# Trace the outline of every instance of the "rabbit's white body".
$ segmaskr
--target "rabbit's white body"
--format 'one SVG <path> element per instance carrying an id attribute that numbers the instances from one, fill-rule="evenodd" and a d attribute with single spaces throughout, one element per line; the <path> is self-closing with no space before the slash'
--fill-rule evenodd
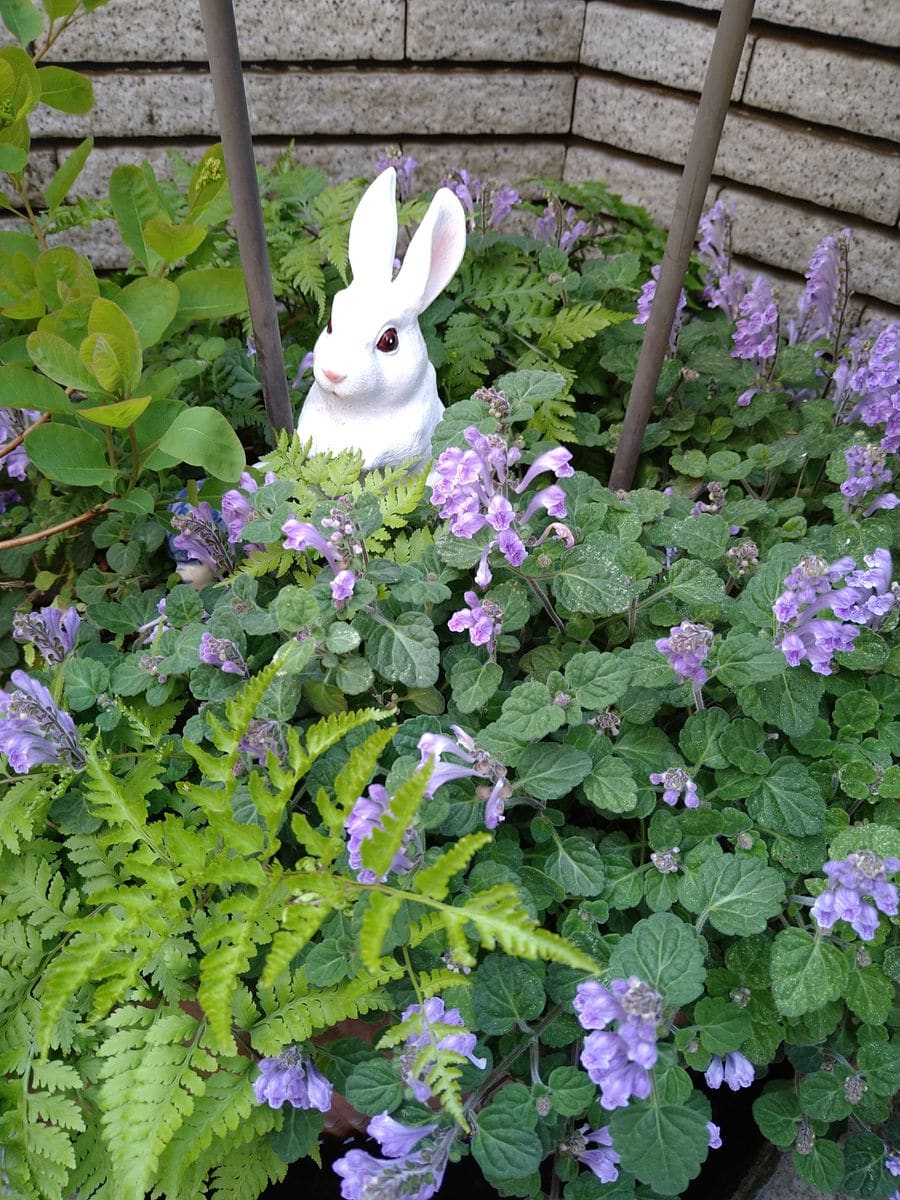
<path id="1" fill-rule="evenodd" d="M 313 364 L 314 382 L 306 399 L 296 428 L 301 440 L 311 440 L 313 452 L 362 451 L 365 469 L 422 460 L 430 456 L 431 439 L 443 411 L 418 318 L 454 275 L 465 248 L 465 217 L 459 200 L 446 188 L 439 190 L 410 243 L 401 271 L 393 278 L 397 231 L 394 170 L 390 167 L 376 178 L 360 201 L 350 226 L 349 257 L 354 280 L 335 296 L 330 321 L 315 343 Z"/>

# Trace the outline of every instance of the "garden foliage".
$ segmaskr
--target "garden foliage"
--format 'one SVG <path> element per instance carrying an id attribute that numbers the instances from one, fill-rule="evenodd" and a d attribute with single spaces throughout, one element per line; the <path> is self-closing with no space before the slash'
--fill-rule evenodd
<path id="1" fill-rule="evenodd" d="M 23 47 L 0 50 L 0 166 L 24 210 L 20 230 L 0 232 L 0 422 L 3 432 L 1 659 L 10 676 L 0 707 L 0 1193 L 32 1198 L 253 1200 L 317 1145 L 335 1092 L 357 1109 L 383 1155 L 351 1150 L 338 1166 L 346 1198 L 435 1196 L 448 1162 L 471 1153 L 498 1195 L 593 1200 L 680 1195 L 718 1145 L 717 1090 L 767 1079 L 752 1108 L 760 1129 L 821 1192 L 887 1200 L 900 1164 L 891 1100 L 900 1080 L 894 873 L 900 865 L 900 654 L 891 558 L 899 539 L 893 493 L 900 407 L 899 327 L 850 332 L 844 319 L 852 247 L 843 234 L 821 244 L 797 313 L 731 265 L 725 210 L 706 221 L 633 491 L 605 488 L 661 251 L 661 233 L 598 184 L 538 186 L 538 205 L 455 174 L 472 232 L 460 276 L 422 319 L 447 408 L 430 463 L 362 474 L 360 456 L 316 457 L 294 437 L 268 448 L 220 147 L 158 179 L 148 165 L 116 167 L 104 201 L 64 203 L 90 150 L 90 139 L 65 161 L 31 210 L 27 115 L 40 103 L 90 106 L 89 84 L 73 72 L 39 66 L 44 42 L 96 3 L 16 0 L 0 12 Z M 305 357 L 347 272 L 346 233 L 361 182 L 334 185 L 286 155 L 260 178 L 295 399 L 309 386 Z M 111 215 L 132 257 L 130 269 L 103 278 L 66 241 L 66 231 Z M 405 198 L 400 223 L 414 225 L 427 200 Z"/>

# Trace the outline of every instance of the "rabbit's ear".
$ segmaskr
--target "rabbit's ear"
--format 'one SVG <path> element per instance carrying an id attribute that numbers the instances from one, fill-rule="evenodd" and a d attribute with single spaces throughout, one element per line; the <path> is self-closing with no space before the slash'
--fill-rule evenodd
<path id="1" fill-rule="evenodd" d="M 369 284 L 383 284 L 391 281 L 398 234 L 398 223 L 396 201 L 396 171 L 392 166 L 380 173 L 365 191 L 352 218 L 349 237 L 348 254 L 354 280 Z"/>
<path id="2" fill-rule="evenodd" d="M 466 246 L 466 226 L 465 215 L 460 201 L 449 188 L 440 188 L 436 193 L 421 224 L 411 240 L 401 269 L 394 283 L 403 307 L 421 313 L 427 308 L 452 278 L 460 265 Z"/>

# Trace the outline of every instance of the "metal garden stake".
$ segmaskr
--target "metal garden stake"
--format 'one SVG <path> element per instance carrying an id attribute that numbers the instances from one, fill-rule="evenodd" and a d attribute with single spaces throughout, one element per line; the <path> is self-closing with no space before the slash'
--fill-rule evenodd
<path id="1" fill-rule="evenodd" d="M 251 132 L 232 0 L 199 0 L 227 174 L 231 191 L 239 252 L 247 288 L 251 319 L 267 416 L 273 431 L 293 429 L 293 416 L 286 378 L 282 347 L 257 180 Z"/>
<path id="2" fill-rule="evenodd" d="M 681 180 L 656 290 L 638 362 L 609 483 L 611 490 L 627 489 L 631 486 L 675 315 L 682 282 L 687 269 L 730 98 L 754 6 L 754 0 L 725 0 L 716 34 Z"/>

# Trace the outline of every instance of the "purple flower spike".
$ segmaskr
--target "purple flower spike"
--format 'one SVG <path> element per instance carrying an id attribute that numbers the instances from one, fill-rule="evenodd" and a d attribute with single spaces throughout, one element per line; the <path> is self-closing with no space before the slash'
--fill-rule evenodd
<path id="1" fill-rule="evenodd" d="M 684 620 L 679 626 L 671 628 L 668 638 L 658 639 L 655 644 L 657 650 L 666 655 L 672 668 L 677 674 L 679 683 L 689 681 L 699 686 L 707 682 L 708 674 L 702 664 L 707 656 L 712 645 L 714 634 L 709 627 Z"/>
<path id="2" fill-rule="evenodd" d="M 12 635 L 15 641 L 32 643 L 48 664 L 59 664 L 74 650 L 81 618 L 74 606 L 64 610 L 54 607 L 45 607 L 36 612 L 25 614 L 16 614 L 13 619 Z"/>
<path id="3" fill-rule="evenodd" d="M 311 1058 L 302 1054 L 296 1047 L 290 1047 L 274 1058 L 262 1058 L 258 1064 L 260 1073 L 252 1085 L 257 1103 L 267 1104 L 274 1109 L 280 1109 L 286 1100 L 293 1108 L 306 1109 L 316 1109 L 326 1114 L 332 1105 L 333 1085 L 315 1069 Z"/>
<path id="4" fill-rule="evenodd" d="M 495 651 L 497 638 L 501 630 L 502 611 L 499 605 L 489 600 L 480 601 L 475 592 L 467 591 L 464 595 L 467 607 L 452 614 L 448 622 L 448 628 L 455 633 L 468 630 L 471 643 L 476 646 L 486 645 L 491 653 Z"/>
<path id="5" fill-rule="evenodd" d="M 417 1100 L 425 1103 L 432 1094 L 426 1079 L 436 1060 L 422 1057 L 422 1052 L 432 1048 L 458 1053 L 480 1070 L 485 1068 L 487 1060 L 474 1055 L 476 1036 L 464 1030 L 464 1021 L 458 1009 L 446 1010 L 443 999 L 438 995 L 425 1000 L 424 1005 L 412 1004 L 401 1015 L 402 1022 L 414 1022 L 415 1028 L 407 1037 L 399 1058 L 401 1076 Z M 446 1027 L 461 1027 L 463 1032 L 456 1033 Z"/>
<path id="6" fill-rule="evenodd" d="M 592 1171 L 594 1175 L 604 1183 L 612 1183 L 618 1179 L 620 1157 L 612 1148 L 612 1139 L 608 1126 L 591 1131 L 585 1122 L 560 1148 Z"/>
<path id="7" fill-rule="evenodd" d="M 849 294 L 849 253 L 852 234 L 849 228 L 821 239 L 812 255 L 806 275 L 807 284 L 798 302 L 798 320 L 789 330 L 789 340 L 793 343 L 799 341 L 813 341 L 820 338 L 832 339 L 838 331 Z"/>
<path id="8" fill-rule="evenodd" d="M 15 773 L 26 774 L 36 765 L 66 761 L 73 768 L 82 769 L 85 759 L 72 717 L 56 705 L 48 689 L 21 670 L 14 670 L 11 675 L 12 691 L 0 691 L 0 714 L 6 719 L 0 720 L 0 752 L 7 755 L 10 767 Z"/>
<path id="9" fill-rule="evenodd" d="M 683 792 L 685 808 L 692 809 L 698 808 L 700 804 L 700 798 L 696 784 L 691 776 L 681 768 L 671 768 L 662 773 L 652 773 L 649 777 L 650 782 L 656 786 L 663 786 L 664 790 L 662 798 L 665 803 L 671 806 L 676 805 Z"/>
<path id="10" fill-rule="evenodd" d="M 751 1086 L 754 1081 L 755 1073 L 753 1065 L 745 1056 L 738 1052 L 727 1053 L 724 1060 L 719 1055 L 713 1055 L 709 1066 L 704 1077 L 708 1086 L 713 1089 L 718 1089 L 724 1080 L 730 1090 L 735 1091 Z"/>
<path id="11" fill-rule="evenodd" d="M 445 783 L 461 778 L 480 777 L 491 782 L 492 786 L 486 798 L 485 827 L 494 830 L 504 819 L 504 804 L 510 793 L 505 766 L 494 759 L 477 745 L 470 735 L 458 726 L 451 726 L 456 738 L 441 734 L 427 733 L 421 736 L 417 745 L 420 753 L 420 767 L 432 757 L 435 761 L 425 794 L 429 798 Z M 442 755 L 452 754 L 457 761 L 443 761 Z M 488 791 L 487 786 L 478 789 L 479 795 Z"/>
<path id="12" fill-rule="evenodd" d="M 383 785 L 373 784 L 368 787 L 368 794 L 358 799 L 345 823 L 345 830 L 348 836 L 348 854 L 350 867 L 356 871 L 358 881 L 367 884 L 386 881 L 387 874 L 377 878 L 373 871 L 363 867 L 361 854 L 363 843 L 371 836 L 375 829 L 383 829 L 383 818 L 390 806 L 390 797 Z M 390 871 L 403 875 L 413 868 L 414 862 L 407 854 L 408 845 L 414 838 L 414 831 L 411 827 L 406 832 L 403 844 L 391 864 Z"/>
<path id="13" fill-rule="evenodd" d="M 649 319 L 654 300 L 661 267 L 658 263 L 651 268 L 651 279 L 645 282 L 637 302 L 638 314 L 634 319 L 633 323 L 641 325 L 646 324 Z M 682 314 L 687 302 L 687 298 L 684 289 L 680 290 L 675 315 L 669 337 L 668 352 L 674 354 L 677 336 L 682 320 Z"/>
<path id="14" fill-rule="evenodd" d="M 205 500 L 194 506 L 184 501 L 170 506 L 172 513 L 171 523 L 176 532 L 169 540 L 169 549 L 176 561 L 176 568 L 183 577 L 185 569 L 189 572 L 192 564 L 201 564 L 213 579 L 233 573 L 235 569 L 235 558 L 227 538 L 227 532 L 219 514 Z"/>
<path id="15" fill-rule="evenodd" d="M 892 856 L 881 858 L 872 851 L 866 849 L 849 854 L 844 860 L 828 860 L 822 868 L 829 879 L 829 885 L 816 899 L 812 907 L 812 915 L 820 929 L 830 930 L 837 920 L 847 921 L 863 940 L 869 941 L 874 937 L 879 923 L 878 911 L 890 917 L 896 916 L 898 909 L 898 894 L 896 885 L 887 881 L 887 876 L 900 870 L 900 858 Z M 868 897 L 873 903 L 868 903 L 863 897 Z"/>
<path id="16" fill-rule="evenodd" d="M 247 668 L 242 655 L 235 643 L 226 638 L 216 638 L 208 632 L 203 632 L 198 653 L 199 659 L 202 663 L 217 667 L 224 672 L 243 676 L 247 676 Z"/>
<path id="17" fill-rule="evenodd" d="M 710 307 L 719 307 L 733 321 L 737 316 L 740 304 L 747 292 L 747 281 L 744 271 L 731 272 L 732 232 L 734 203 L 727 204 L 719 199 L 700 220 L 699 229 L 698 257 L 708 267 L 705 277 L 704 297 Z"/>
<path id="18" fill-rule="evenodd" d="M 612 981 L 608 989 L 594 980 L 578 984 L 573 1006 L 581 1026 L 590 1032 L 584 1043 L 581 1061 L 590 1078 L 601 1087 L 600 1105 L 608 1111 L 626 1106 L 632 1097 L 645 1099 L 651 1092 L 650 1070 L 657 1060 L 656 1029 L 661 1017 L 663 999 L 650 985 L 635 977 Z M 607 1026 L 614 1021 L 619 1022 L 617 1031 L 607 1031 Z"/>
<path id="19" fill-rule="evenodd" d="M 381 1142 L 386 1158 L 380 1159 L 361 1150 L 353 1149 L 334 1164 L 334 1171 L 341 1179 L 341 1198 L 348 1200 L 431 1200 L 441 1189 L 451 1147 L 456 1135 L 453 1129 L 436 1132 L 437 1126 L 405 1127 L 383 1115 L 370 1121 L 368 1133 Z M 393 1154 L 391 1150 L 411 1141 L 412 1148 L 404 1154 Z"/>
<path id="20" fill-rule="evenodd" d="M 735 329 L 732 356 L 750 361 L 756 365 L 758 371 L 764 370 L 776 354 L 779 316 L 769 283 L 763 276 L 757 276 L 747 294 L 739 305 L 740 318 Z"/>
<path id="21" fill-rule="evenodd" d="M 847 420 L 857 420 L 871 428 L 882 426 L 881 448 L 892 455 L 900 449 L 900 321 L 896 321 L 883 328 L 874 340 L 858 335 L 850 340 L 850 360 L 841 359 L 834 373 L 837 412 Z"/>
<path id="22" fill-rule="evenodd" d="M 399 200 L 403 202 L 409 198 L 412 192 L 414 176 L 418 165 L 415 159 L 408 155 L 404 155 L 400 147 L 393 145 L 382 150 L 376 159 L 375 170 L 380 173 L 392 165 L 395 169 L 397 178 L 397 188 Z"/>
<path id="23" fill-rule="evenodd" d="M 265 763 L 269 753 L 273 753 L 280 760 L 286 756 L 287 748 L 281 729 L 281 724 L 276 720 L 252 719 L 246 733 L 238 742 L 238 750 L 247 754 L 261 763 Z"/>

